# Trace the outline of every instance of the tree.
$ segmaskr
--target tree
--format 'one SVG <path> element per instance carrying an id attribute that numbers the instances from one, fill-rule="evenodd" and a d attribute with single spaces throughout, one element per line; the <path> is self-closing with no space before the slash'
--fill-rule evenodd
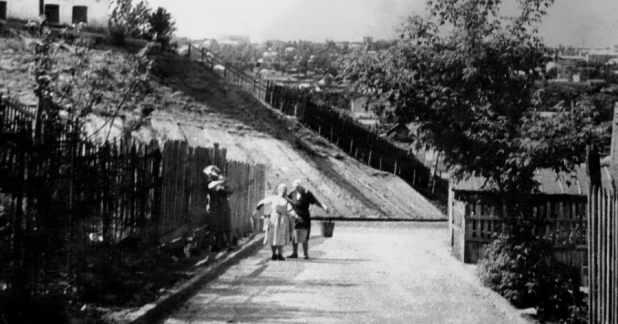
<path id="1" fill-rule="evenodd" d="M 534 82 L 540 79 L 539 67 L 544 67 L 546 48 L 537 36 L 537 26 L 554 0 L 518 0 L 520 10 L 516 16 L 504 18 L 500 10 L 502 1 L 461 0 L 457 1 L 431 0 L 427 4 L 431 16 L 425 19 L 418 16 L 410 17 L 400 30 L 400 39 L 395 46 L 377 53 L 356 53 L 347 58 L 345 75 L 356 83 L 359 90 L 388 97 L 399 119 L 404 122 L 415 120 L 421 123 L 422 140 L 445 153 L 445 160 L 453 169 L 455 177 L 481 176 L 502 192 L 529 192 L 535 188 L 533 173 L 538 168 L 550 167 L 559 170 L 566 170 L 581 161 L 582 147 L 543 142 L 543 136 L 535 125 L 539 120 L 537 110 L 543 110 L 543 103 L 534 92 Z M 568 128 L 575 134 L 585 129 L 580 120 L 566 120 Z M 552 158 L 547 156 L 547 145 L 554 147 L 553 153 L 560 154 Z M 591 115 L 590 107 L 583 104 L 577 107 Z M 572 113 L 566 108 L 564 114 Z"/>
<path id="2" fill-rule="evenodd" d="M 304 74 L 306 74 L 309 68 L 308 65 L 308 61 L 307 57 L 302 57 L 298 62 L 298 72 Z"/>
<path id="3" fill-rule="evenodd" d="M 546 72 L 545 77 L 548 79 L 556 79 L 558 76 L 558 71 L 556 67 L 552 67 Z"/>
<path id="4" fill-rule="evenodd" d="M 163 49 L 167 47 L 176 29 L 174 20 L 169 12 L 165 9 L 159 6 L 156 11 L 153 11 L 148 20 L 150 27 L 149 33 L 152 40 L 154 40 L 160 43 Z"/>
<path id="5" fill-rule="evenodd" d="M 152 61 L 143 55 L 127 56 L 120 59 L 113 57 L 111 52 L 107 52 L 97 55 L 87 47 L 82 39 L 78 40 L 71 50 L 71 55 L 64 59 L 64 64 L 70 67 L 59 66 L 56 54 L 61 45 L 53 41 L 50 30 L 46 30 L 43 39 L 36 47 L 35 63 L 33 70 L 36 82 L 35 93 L 41 104 L 37 113 L 41 115 L 37 120 L 45 119 L 47 132 L 56 125 L 70 124 L 76 125 L 81 129 L 86 117 L 91 114 L 96 114 L 107 119 L 104 126 L 112 124 L 123 110 L 130 110 L 151 111 L 153 100 L 151 96 L 149 79 Z M 41 123 L 37 121 L 37 133 L 41 133 L 39 128 Z M 94 133 L 101 132 L 103 127 Z M 92 136 L 100 134 L 89 134 Z"/>
<path id="6" fill-rule="evenodd" d="M 487 270 L 500 263 L 506 264 L 484 278 L 495 290 L 504 287 L 510 280 L 526 275 L 535 279 L 516 288 L 537 291 L 541 294 L 539 308 L 555 309 L 554 292 L 530 286 L 539 283 L 550 286 L 564 283 L 563 278 L 554 276 L 551 267 L 539 270 L 537 260 L 550 264 L 549 254 L 536 249 L 541 238 L 533 234 L 534 223 L 528 199 L 538 186 L 534 179 L 535 170 L 549 167 L 557 171 L 569 171 L 583 160 L 587 145 L 598 144 L 599 139 L 594 127 L 595 111 L 589 101 L 582 100 L 573 104 L 558 103 L 553 109 L 557 114 L 555 118 L 543 118 L 539 112 L 550 108 L 536 85 L 545 64 L 547 51 L 538 36 L 537 26 L 554 0 L 517 0 L 519 10 L 515 16 L 505 17 L 501 11 L 502 0 L 427 0 L 430 17 L 410 16 L 400 31 L 400 39 L 396 45 L 383 51 L 356 53 L 347 57 L 344 75 L 356 83 L 358 91 L 388 98 L 400 122 L 418 121 L 420 139 L 442 152 L 446 163 L 451 166 L 453 177 L 457 179 L 473 176 L 484 178 L 488 189 L 494 190 L 508 212 L 503 239 L 486 258 L 487 263 L 479 268 Z M 559 293 L 569 293 L 563 284 Z M 522 266 L 512 267 L 516 261 Z"/>
<path id="7" fill-rule="evenodd" d="M 143 0 L 134 5 L 133 0 L 116 0 L 112 5 L 112 11 L 108 22 L 110 32 L 118 41 L 123 42 L 125 37 L 143 38 L 148 36 L 149 28 L 149 23 L 148 23 L 151 11 L 147 1 Z"/>

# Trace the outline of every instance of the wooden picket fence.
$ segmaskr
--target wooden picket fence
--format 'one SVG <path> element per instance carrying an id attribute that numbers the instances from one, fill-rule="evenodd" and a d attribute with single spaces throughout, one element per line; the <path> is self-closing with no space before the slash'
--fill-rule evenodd
<path id="1" fill-rule="evenodd" d="M 374 168 L 397 175 L 406 181 L 419 191 L 425 194 L 433 194 L 446 196 L 449 182 L 438 177 L 426 166 L 407 151 L 400 148 L 361 125 L 352 118 L 335 109 L 313 102 L 307 92 L 278 85 L 271 80 L 261 78 L 239 70 L 222 60 L 212 53 L 202 48 L 189 47 L 188 56 L 193 60 L 199 62 L 209 69 L 217 73 L 228 82 L 250 93 L 264 104 L 278 110 L 285 115 L 295 117 L 302 123 L 315 131 L 325 139 L 337 146 L 357 160 Z"/>
<path id="2" fill-rule="evenodd" d="M 587 286 L 588 278 L 588 254 L 586 237 L 587 231 L 586 210 L 587 200 L 586 196 L 565 196 L 537 195 L 531 198 L 532 210 L 531 220 L 539 224 L 534 229 L 534 235 L 551 243 L 555 257 L 563 263 L 580 269 L 580 278 L 583 286 Z M 469 195 L 450 191 L 449 196 L 449 237 L 454 256 L 461 261 L 468 263 L 476 263 L 481 257 L 487 245 L 501 232 L 502 226 L 506 221 L 507 216 L 505 208 L 498 201 L 491 199 L 490 195 L 477 194 Z"/>
<path id="3" fill-rule="evenodd" d="M 189 147 L 185 141 L 171 141 L 165 143 L 163 154 L 163 176 L 161 206 L 161 218 L 159 226 L 160 241 L 165 242 L 201 227 L 207 225 L 214 234 L 220 235 L 224 234 L 235 240 L 254 230 L 250 219 L 256 203 L 264 197 L 265 169 L 263 165 L 226 160 L 226 150 L 217 145 L 213 148 Z M 202 172 L 207 165 L 216 165 L 223 173 L 232 192 L 228 200 L 229 208 L 205 210 L 208 202 L 207 178 Z"/>
<path id="4" fill-rule="evenodd" d="M 618 194 L 601 188 L 593 188 L 590 193 L 590 204 L 588 204 L 588 229 L 589 245 L 588 262 L 589 266 L 588 271 L 590 280 L 589 291 L 589 324 L 618 324 Z"/>
<path id="5" fill-rule="evenodd" d="M 207 229 L 200 233 L 227 234 L 231 239 L 243 237 L 254 229 L 251 225 L 251 211 L 264 193 L 264 165 L 226 161 L 226 149 L 189 147 L 183 142 L 168 142 L 161 148 L 156 140 L 144 145 L 129 139 L 98 143 L 85 141 L 77 123 L 42 121 L 46 127 L 42 129 L 38 142 L 34 141 L 35 111 L 9 100 L 0 98 L 0 265 L 0 283 L 8 285 L 8 291 L 44 291 L 62 278 L 78 276 L 91 247 L 136 246 L 151 248 L 172 239 L 181 237 L 198 228 Z M 216 165 L 224 172 L 234 192 L 228 200 L 226 212 L 207 212 L 206 176 L 201 171 L 210 164 Z"/>

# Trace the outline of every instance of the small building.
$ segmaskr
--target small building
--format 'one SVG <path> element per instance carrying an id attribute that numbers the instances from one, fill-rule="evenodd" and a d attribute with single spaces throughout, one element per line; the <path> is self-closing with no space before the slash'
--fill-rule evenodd
<path id="1" fill-rule="evenodd" d="M 618 58 L 618 53 L 612 50 L 596 50 L 594 51 L 590 51 L 586 56 L 586 61 L 589 63 L 605 63 L 613 59 L 614 59 Z"/>
<path id="2" fill-rule="evenodd" d="M 47 0 L 43 1 L 35 0 L 0 0 L 0 19 L 38 20 L 42 15 L 46 15 L 47 21 L 51 24 L 68 25 L 82 23 L 92 27 L 103 28 L 107 28 L 109 19 L 110 7 L 110 0 Z"/>
<path id="3" fill-rule="evenodd" d="M 409 143 L 414 142 L 416 138 L 416 135 L 410 127 L 409 125 L 401 122 L 395 125 L 379 136 L 387 139 L 400 142 Z"/>

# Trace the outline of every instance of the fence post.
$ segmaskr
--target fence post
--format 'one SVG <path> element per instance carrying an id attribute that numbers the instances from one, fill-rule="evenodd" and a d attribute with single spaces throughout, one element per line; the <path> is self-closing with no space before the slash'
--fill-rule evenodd
<path id="1" fill-rule="evenodd" d="M 352 154 L 353 150 L 353 148 L 354 140 L 351 140 L 350 149 L 350 154 Z"/>
<path id="2" fill-rule="evenodd" d="M 599 318 L 598 295 L 599 286 L 597 269 L 597 255 L 598 251 L 596 239 L 597 231 L 597 220 L 599 216 L 598 207 L 598 202 L 597 198 L 599 197 L 597 190 L 601 185 L 600 160 L 596 148 L 591 145 L 587 145 L 586 170 L 590 182 L 588 194 L 588 213 L 587 217 L 588 225 L 588 274 L 590 291 L 589 292 L 589 323 L 596 323 Z"/>
<path id="3" fill-rule="evenodd" d="M 379 163 L 379 170 L 382 171 L 382 159 L 380 156 Z"/>
<path id="4" fill-rule="evenodd" d="M 204 49 L 202 46 L 200 53 L 201 51 L 201 63 L 204 64 Z"/>
<path id="5" fill-rule="evenodd" d="M 367 163 L 370 167 L 371 166 L 372 150 L 370 150 Z"/>
<path id="6" fill-rule="evenodd" d="M 19 181 L 17 197 L 15 205 L 15 215 L 13 218 L 13 235 L 12 239 L 13 249 L 13 271 L 11 281 L 14 296 L 17 295 L 17 300 L 20 300 L 26 297 L 26 291 L 27 275 L 28 271 L 24 271 L 23 266 L 19 267 L 23 260 L 24 261 L 22 256 L 23 238 L 22 228 L 23 216 L 24 181 L 26 178 L 26 156 L 23 147 L 20 147 L 18 152 L 19 166 L 19 178 L 23 181 Z"/>
<path id="7" fill-rule="evenodd" d="M 397 161 L 395 160 L 394 168 L 394 172 L 393 172 L 396 176 L 397 174 Z"/>
<path id="8" fill-rule="evenodd" d="M 155 149 L 153 160 L 154 184 L 154 188 L 152 200 L 152 219 L 151 219 L 154 229 L 152 230 L 152 234 L 151 238 L 152 242 L 157 242 L 159 238 L 159 232 L 161 219 L 162 201 L 163 201 L 162 192 L 163 183 L 162 178 L 161 167 L 163 154 L 158 146 L 156 142 L 150 143 Z"/>
<path id="9" fill-rule="evenodd" d="M 188 49 L 188 57 L 191 58 L 191 54 L 192 46 L 193 45 L 189 44 Z"/>

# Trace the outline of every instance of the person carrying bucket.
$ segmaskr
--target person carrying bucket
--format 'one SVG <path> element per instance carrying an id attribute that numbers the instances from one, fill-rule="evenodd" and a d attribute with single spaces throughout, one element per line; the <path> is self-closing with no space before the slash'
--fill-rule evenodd
<path id="1" fill-rule="evenodd" d="M 310 236 L 311 226 L 311 218 L 309 208 L 311 204 L 319 206 L 328 214 L 328 207 L 317 200 L 311 191 L 306 190 L 299 179 L 293 181 L 293 191 L 288 195 L 288 199 L 291 201 L 297 216 L 293 232 L 292 239 L 293 253 L 287 257 L 290 258 L 298 258 L 298 244 L 301 243 L 302 245 L 305 259 L 309 259 L 308 252 L 309 248 L 308 244 Z"/>

